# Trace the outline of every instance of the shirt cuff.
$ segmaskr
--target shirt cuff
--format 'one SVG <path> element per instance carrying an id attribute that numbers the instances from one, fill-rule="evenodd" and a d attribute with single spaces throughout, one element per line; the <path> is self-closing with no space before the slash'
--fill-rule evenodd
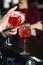
<path id="1" fill-rule="evenodd" d="M 31 29 L 31 35 L 36 36 L 36 30 L 35 29 Z"/>

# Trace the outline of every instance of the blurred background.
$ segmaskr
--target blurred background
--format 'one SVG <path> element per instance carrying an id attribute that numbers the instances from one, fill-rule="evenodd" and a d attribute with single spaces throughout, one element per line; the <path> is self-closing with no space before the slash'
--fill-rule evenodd
<path id="1" fill-rule="evenodd" d="M 2 16 L 6 13 L 8 9 L 12 7 L 14 5 L 18 3 L 18 0 L 0 0 L 0 10 L 2 10 L 2 15 L 0 16 Z M 42 21 L 43 19 L 43 0 L 30 0 L 30 2 L 32 5 L 36 5 L 39 10 L 41 18 Z"/>
<path id="2" fill-rule="evenodd" d="M 0 19 L 4 16 L 11 7 L 18 3 L 18 0 L 0 0 Z M 30 4 L 33 6 L 36 6 L 38 9 L 40 13 L 41 21 L 42 19 L 42 25 L 43 23 L 43 0 L 30 0 Z M 42 30 L 41 37 L 40 35 L 42 42 L 41 41 L 40 51 L 40 58 L 43 59 L 43 32 Z"/>

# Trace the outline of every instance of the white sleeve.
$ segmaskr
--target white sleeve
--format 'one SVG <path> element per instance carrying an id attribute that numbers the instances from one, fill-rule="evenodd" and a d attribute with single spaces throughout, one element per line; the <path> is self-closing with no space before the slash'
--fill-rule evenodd
<path id="1" fill-rule="evenodd" d="M 36 30 L 35 29 L 31 29 L 31 35 L 36 36 Z"/>

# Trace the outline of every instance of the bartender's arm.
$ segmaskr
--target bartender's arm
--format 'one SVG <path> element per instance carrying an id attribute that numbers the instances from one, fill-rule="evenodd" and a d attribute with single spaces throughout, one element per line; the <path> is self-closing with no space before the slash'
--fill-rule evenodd
<path id="1" fill-rule="evenodd" d="M 33 29 L 38 29 L 42 31 L 43 31 L 42 26 L 43 28 L 41 21 L 36 22 L 38 23 L 33 24 L 30 26 L 32 30 Z"/>

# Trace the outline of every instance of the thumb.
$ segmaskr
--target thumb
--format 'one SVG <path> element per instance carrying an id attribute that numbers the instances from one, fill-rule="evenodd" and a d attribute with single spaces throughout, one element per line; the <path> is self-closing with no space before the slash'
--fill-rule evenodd
<path id="1" fill-rule="evenodd" d="M 16 6 L 12 8 L 8 11 L 8 15 L 10 13 L 11 15 L 11 12 L 17 9 L 17 6 Z"/>
<path id="2" fill-rule="evenodd" d="M 17 6 L 16 6 L 11 9 L 13 11 L 17 9 Z"/>

